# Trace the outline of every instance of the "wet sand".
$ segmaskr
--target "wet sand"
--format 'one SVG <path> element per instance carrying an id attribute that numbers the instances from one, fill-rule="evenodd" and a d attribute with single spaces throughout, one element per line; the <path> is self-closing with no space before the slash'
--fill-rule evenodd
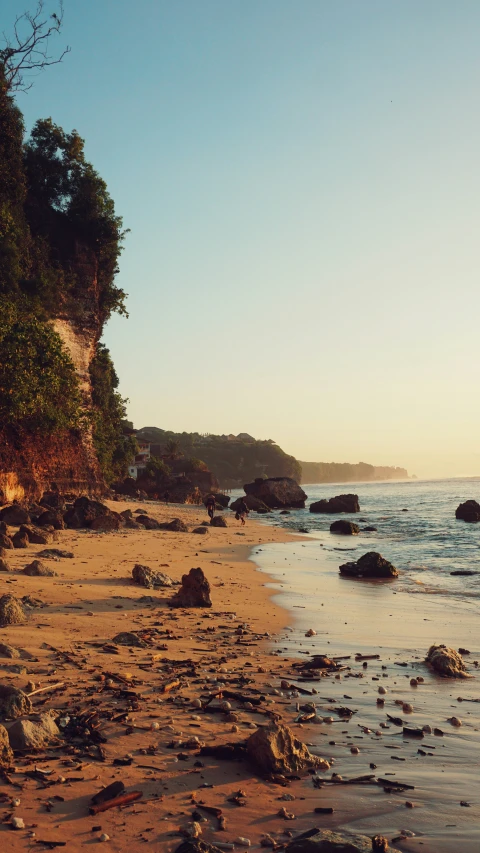
<path id="1" fill-rule="evenodd" d="M 34 579 L 15 573 L 3 576 L 3 591 L 41 598 L 48 606 L 33 611 L 29 625 L 2 629 L 2 642 L 25 649 L 34 660 L 23 660 L 27 673 L 13 674 L 7 667 L 19 662 L 0 658 L 2 681 L 24 688 L 28 679 L 43 687 L 60 681 L 66 684 L 58 692 L 39 694 L 33 701 L 38 711 L 55 707 L 72 716 L 96 709 L 105 759 L 81 741 L 28 758 L 16 757 L 17 772 L 2 784 L 5 842 L 13 853 L 27 849 L 38 839 L 64 841 L 73 853 L 99 841 L 102 832 L 109 834 L 108 850 L 135 851 L 145 844 L 162 851 L 175 850 L 198 802 L 223 809 L 227 830 L 219 831 L 217 819 L 205 813 L 201 838 L 222 845 L 244 837 L 257 849 L 264 832 L 284 844 L 289 834 L 318 826 L 398 836 L 402 828 L 424 834 L 394 843 L 399 850 L 447 853 L 478 851 L 478 706 L 456 703 L 455 695 L 476 696 L 477 681 L 447 682 L 430 677 L 420 660 L 431 639 L 410 632 L 419 615 L 398 625 L 398 614 L 409 614 L 409 602 L 400 605 L 392 589 L 345 583 L 322 575 L 324 607 L 304 612 L 305 602 L 288 612 L 248 556 L 261 548 L 262 567 L 279 557 L 302 548 L 299 536 L 249 520 L 244 529 L 227 513 L 228 529 L 211 529 L 205 534 L 126 530 L 105 534 L 88 531 L 62 531 L 56 546 L 73 550 L 74 559 L 50 563 L 59 577 Z M 379 786 L 325 784 L 315 789 L 309 776 L 284 788 L 256 777 L 246 764 L 198 756 L 193 737 L 208 745 L 241 741 L 269 718 L 232 700 L 233 716 L 194 709 L 191 700 L 218 692 L 222 686 L 247 693 L 257 688 L 267 698 L 261 707 L 278 714 L 315 753 L 334 760 L 332 770 L 318 776 L 327 781 L 333 771 L 347 778 L 374 772 L 414 784 L 415 791 L 389 795 Z M 171 591 L 141 589 L 130 582 L 131 571 L 136 561 L 165 572 L 177 580 L 194 565 L 202 567 L 212 587 L 212 610 L 171 610 L 167 603 Z M 300 682 L 292 663 L 315 650 L 341 655 L 374 649 L 384 636 L 380 662 L 345 660 L 341 681 L 332 676 L 317 683 Z M 393 697 L 411 702 L 415 709 L 405 722 L 440 726 L 446 735 L 404 744 L 399 727 L 382 731 L 382 737 L 360 731 L 359 724 L 375 731 L 386 718 L 375 705 L 379 682 L 388 687 L 384 711 L 405 718 Z M 142 800 L 92 817 L 87 813 L 91 795 L 120 778 L 128 791 L 142 790 Z M 335 705 L 340 703 L 358 711 L 349 722 L 295 724 L 298 703 L 318 703 L 317 715 L 336 718 Z M 162 522 L 180 516 L 191 529 L 206 517 L 202 509 L 145 503 L 148 513 Z M 147 648 L 111 647 L 113 637 L 120 631 L 139 631 L 149 644 Z M 13 569 L 21 570 L 44 546 L 30 546 L 7 557 Z M 284 678 L 319 692 L 304 696 L 280 689 Z M 36 766 L 53 771 L 46 784 L 22 775 Z M 25 820 L 26 829 L 12 833 L 8 821 L 12 811 Z M 454 622 L 443 616 L 440 610 L 431 617 L 450 623 L 452 644 L 460 645 Z M 465 724 L 457 731 L 444 721 L 451 713 L 461 717 Z M 246 795 L 242 809 L 228 801 L 240 788 Z M 411 689 L 408 679 L 421 671 L 426 684 Z M 438 620 L 434 639 L 451 642 Z M 284 592 L 281 601 L 293 608 L 301 600 Z M 277 815 L 283 805 L 296 816 L 289 822 Z M 332 815 L 315 815 L 317 806 L 335 808 Z M 116 511 L 140 505 L 115 502 L 109 505 Z M 461 629 L 461 644 L 468 644 L 467 623 Z M 303 637 L 307 626 L 318 631 L 314 638 Z M 399 658 L 409 663 L 407 669 L 394 666 Z M 469 808 L 458 806 L 460 798 L 473 803 Z M 359 755 L 350 754 L 351 743 L 359 747 Z M 132 762 L 121 767 L 112 762 L 125 759 Z M 418 756 L 418 747 L 434 755 Z M 395 753 L 407 761 L 391 760 Z M 14 796 L 21 804 L 10 808 Z M 300 614 L 295 624 L 290 613 Z"/>

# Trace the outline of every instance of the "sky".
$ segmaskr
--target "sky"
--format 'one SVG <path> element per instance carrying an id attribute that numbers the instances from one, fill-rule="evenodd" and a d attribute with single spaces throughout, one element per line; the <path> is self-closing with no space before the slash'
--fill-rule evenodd
<path id="1" fill-rule="evenodd" d="M 248 432 L 258 438 L 272 438 L 298 459 L 400 465 L 420 477 L 480 475 L 479 315 L 480 91 L 480 5 L 477 0 L 148 0 L 65 0 L 65 24 L 57 45 L 72 47 L 62 63 L 38 76 L 30 93 L 17 95 L 28 129 L 38 117 L 50 117 L 67 131 L 75 127 L 86 141 L 86 155 L 104 179 L 128 229 L 118 282 L 127 292 L 130 318 L 113 317 L 104 332 L 134 426 L 216 433 Z M 30 0 L 2 0 L 0 28 L 5 30 Z"/>

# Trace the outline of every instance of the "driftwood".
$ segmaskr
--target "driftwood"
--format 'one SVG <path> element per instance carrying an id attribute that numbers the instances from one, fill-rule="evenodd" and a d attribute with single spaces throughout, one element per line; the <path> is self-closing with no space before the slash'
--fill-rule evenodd
<path id="1" fill-rule="evenodd" d="M 96 806 L 113 799 L 117 797 L 123 793 L 125 789 L 125 784 L 121 781 L 116 781 L 101 790 L 91 798 L 91 803 Z"/>
<path id="2" fill-rule="evenodd" d="M 139 799 L 143 796 L 143 792 L 139 791 L 134 791 L 130 793 L 122 795 L 95 806 L 96 805 L 89 807 L 89 812 L 91 815 L 95 815 L 113 808 L 125 805 L 135 801 Z"/>

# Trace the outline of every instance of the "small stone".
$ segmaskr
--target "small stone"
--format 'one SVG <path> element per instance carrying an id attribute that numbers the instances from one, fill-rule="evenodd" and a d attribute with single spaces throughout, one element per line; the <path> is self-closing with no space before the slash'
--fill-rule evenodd
<path id="1" fill-rule="evenodd" d="M 359 748 L 355 746 L 351 746 L 350 749 L 351 754 L 356 755 L 358 755 L 360 752 Z"/>
<path id="2" fill-rule="evenodd" d="M 15 830 L 20 830 L 25 829 L 25 824 L 23 819 L 19 817 L 13 817 L 11 821 L 12 828 Z"/>
<path id="3" fill-rule="evenodd" d="M 311 628 L 306 632 L 305 636 L 308 637 L 316 636 L 317 634 L 317 632 L 313 629 Z"/>
<path id="4" fill-rule="evenodd" d="M 402 707 L 403 708 L 403 712 L 407 714 L 413 713 L 413 707 L 412 705 L 408 703 L 404 703 Z"/>
<path id="5" fill-rule="evenodd" d="M 106 842 L 110 840 L 110 836 L 106 833 L 102 833 L 99 840 L 102 842 Z"/>
<path id="6" fill-rule="evenodd" d="M 457 727 L 461 727 L 462 725 L 462 723 L 460 719 L 454 716 L 448 720 L 452 726 Z"/>
<path id="7" fill-rule="evenodd" d="M 380 695 L 384 695 L 387 693 L 387 689 L 385 687 L 381 686 L 378 687 L 378 692 Z"/>

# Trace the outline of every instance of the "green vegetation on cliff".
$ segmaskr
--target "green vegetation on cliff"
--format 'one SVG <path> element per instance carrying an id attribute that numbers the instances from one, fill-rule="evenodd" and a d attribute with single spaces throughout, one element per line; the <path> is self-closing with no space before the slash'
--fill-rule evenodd
<path id="1" fill-rule="evenodd" d="M 103 344 L 99 343 L 90 366 L 90 375 L 92 386 L 93 418 L 93 438 L 95 448 L 104 477 L 109 483 L 124 476 L 130 461 L 135 454 L 137 443 L 132 435 L 124 432 L 127 400 L 123 399 L 117 389 L 119 382 L 109 351 Z"/>
<path id="2" fill-rule="evenodd" d="M 138 431 L 137 439 L 151 443 L 153 452 L 157 455 L 168 455 L 168 447 L 172 448 L 174 442 L 178 451 L 195 462 L 203 461 L 219 482 L 221 488 L 233 488 L 238 487 L 258 477 L 274 477 L 287 476 L 299 481 L 301 474 L 300 465 L 294 457 L 288 455 L 272 441 L 243 440 L 239 438 L 227 437 L 216 435 L 203 436 L 197 433 L 175 433 L 154 427 L 146 427 Z"/>

